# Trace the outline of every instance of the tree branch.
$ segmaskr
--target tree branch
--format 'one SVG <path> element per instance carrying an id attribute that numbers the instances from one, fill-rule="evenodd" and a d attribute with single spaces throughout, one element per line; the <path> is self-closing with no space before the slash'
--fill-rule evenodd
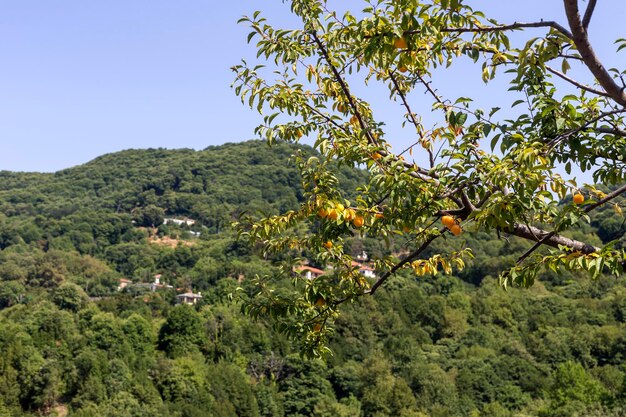
<path id="1" fill-rule="evenodd" d="M 582 22 L 583 28 L 587 29 L 589 25 L 591 19 L 597 2 L 597 0 L 589 0 L 589 3 L 585 12 Z"/>
<path id="2" fill-rule="evenodd" d="M 340 85 L 343 92 L 346 97 L 351 108 L 358 121 L 361 128 L 366 134 L 369 143 L 373 144 L 377 144 L 367 126 L 356 104 L 355 100 L 351 94 L 349 88 L 338 70 L 332 62 L 329 56 L 326 48 L 318 36 L 316 31 L 312 30 L 311 34 L 321 53 L 336 80 Z"/>
<path id="3" fill-rule="evenodd" d="M 423 135 L 421 132 L 419 123 L 411 109 L 405 95 L 399 85 L 395 76 L 392 71 L 389 75 L 393 83 L 395 88 L 403 103 L 403 104 L 407 111 L 410 119 L 412 123 L 416 129 L 420 139 L 423 139 Z M 427 149 L 429 157 L 430 169 L 434 168 L 435 162 L 433 154 L 431 150 Z"/>
<path id="4" fill-rule="evenodd" d="M 587 213 L 615 198 L 624 193 L 626 193 L 626 185 L 623 186 L 608 194 L 602 199 L 599 201 L 586 207 L 584 211 Z"/>
<path id="5" fill-rule="evenodd" d="M 544 67 L 551 73 L 557 76 L 575 86 L 581 89 L 594 94 L 602 96 L 611 98 L 611 96 L 605 92 L 600 90 L 595 89 L 587 86 L 569 77 L 563 73 L 554 69 L 547 65 Z"/>
<path id="6" fill-rule="evenodd" d="M 588 254 L 599 251 L 600 249 L 586 243 L 578 241 L 558 235 L 556 232 L 549 232 L 532 226 L 528 226 L 516 223 L 509 232 L 511 234 L 529 240 L 533 241 L 553 247 L 566 246 L 572 249 L 572 250 Z"/>
<path id="7" fill-rule="evenodd" d="M 430 244 L 444 233 L 446 229 L 441 229 L 438 234 L 434 234 L 428 237 L 425 242 L 413 252 L 397 264 L 391 269 L 382 275 L 374 284 L 371 289 L 365 292 L 367 294 L 373 295 L 380 286 L 392 275 L 398 270 L 408 263 L 411 262 L 419 257 L 423 251 L 427 249 Z"/>
<path id="8" fill-rule="evenodd" d="M 572 39 L 585 64 L 598 81 L 603 88 L 612 99 L 619 104 L 626 107 L 626 94 L 622 88 L 618 86 L 601 62 L 595 53 L 590 43 L 586 29 L 581 21 L 578 6 L 578 0 L 564 0 L 564 5 L 569 25 L 573 35 Z"/>
<path id="9" fill-rule="evenodd" d="M 441 32 L 452 33 L 478 33 L 485 32 L 506 31 L 525 28 L 530 28 L 551 27 L 557 30 L 567 37 L 572 39 L 572 33 L 555 21 L 542 21 L 538 22 L 533 22 L 529 23 L 521 22 L 516 22 L 507 25 L 485 26 L 481 26 L 465 28 L 447 28 L 441 29 Z M 420 33 L 420 30 L 406 31 L 405 34 L 413 34 Z"/>
<path id="10" fill-rule="evenodd" d="M 599 127 L 594 129 L 596 132 L 601 133 L 610 134 L 616 136 L 626 137 L 626 130 L 620 129 L 616 127 L 612 128 L 603 127 Z"/>
<path id="11" fill-rule="evenodd" d="M 557 235 L 555 231 L 550 232 L 546 232 L 542 230 L 528 226 L 516 225 L 514 228 L 514 234 L 518 236 L 528 238 L 526 235 L 530 231 L 532 238 L 529 240 L 535 240 L 537 243 L 519 257 L 516 263 L 518 265 L 522 262 L 543 244 L 555 246 L 549 242 L 552 238 L 552 243 L 556 243 L 556 246 L 563 245 L 570 247 L 575 251 L 578 251 L 586 254 L 599 251 L 600 249 L 587 244 L 563 237 Z M 608 194 L 601 200 L 584 208 L 585 213 L 588 213 L 600 206 L 608 202 L 626 192 L 626 185 L 623 186 Z M 515 233 L 515 231 L 518 226 L 524 228 L 523 232 L 525 236 L 521 236 Z M 537 230 L 545 234 L 540 238 L 538 238 Z M 576 246 L 572 246 L 573 242 Z M 569 245 L 566 241 L 565 240 L 569 241 Z"/>
<path id="12" fill-rule="evenodd" d="M 605 112 L 593 118 L 577 128 L 564 133 L 550 140 L 547 144 L 550 150 L 556 147 L 559 143 L 573 135 L 578 133 L 588 128 L 595 123 L 599 121 L 605 117 L 623 113 L 626 111 L 626 109 L 619 109 Z"/>

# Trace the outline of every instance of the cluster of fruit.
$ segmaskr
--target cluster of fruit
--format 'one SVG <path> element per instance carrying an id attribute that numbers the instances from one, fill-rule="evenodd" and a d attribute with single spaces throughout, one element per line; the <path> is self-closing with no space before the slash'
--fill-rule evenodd
<path id="1" fill-rule="evenodd" d="M 338 203 L 333 206 L 328 208 L 322 207 L 318 208 L 317 215 L 321 218 L 326 218 L 330 219 L 334 221 L 341 217 L 346 221 L 351 223 L 356 228 L 361 228 L 364 224 L 365 220 L 363 216 L 357 213 L 355 209 L 351 208 L 345 208 L 343 204 Z"/>
<path id="2" fill-rule="evenodd" d="M 346 222 L 352 224 L 353 228 L 359 229 L 363 227 L 365 223 L 365 217 L 353 208 L 347 207 L 340 203 L 335 203 L 331 205 L 320 207 L 317 211 L 317 216 L 323 219 L 328 219 L 334 221 L 341 219 Z M 333 243 L 329 240 L 322 244 L 325 248 L 329 249 L 333 247 Z M 382 213 L 375 213 L 374 216 L 376 219 L 380 219 L 384 217 Z"/>
<path id="3" fill-rule="evenodd" d="M 449 215 L 445 215 L 441 217 L 441 221 L 444 226 L 450 230 L 450 232 L 456 236 L 460 235 L 462 233 L 462 229 L 460 225 L 454 217 Z"/>

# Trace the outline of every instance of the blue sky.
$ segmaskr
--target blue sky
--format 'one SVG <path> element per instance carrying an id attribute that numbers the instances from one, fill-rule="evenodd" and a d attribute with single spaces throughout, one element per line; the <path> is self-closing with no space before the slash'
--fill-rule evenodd
<path id="1" fill-rule="evenodd" d="M 213 0 L 119 0 L 97 1 L 62 0 L 24 0 L 3 3 L 0 18 L 0 170 L 35 171 L 53 171 L 84 163 L 102 154 L 123 149 L 155 147 L 200 149 L 212 145 L 254 138 L 253 129 L 262 118 L 241 104 L 230 88 L 233 76 L 228 68 L 253 52 L 244 40 L 248 30 L 235 22 L 242 15 L 261 8 L 277 22 L 289 21 L 288 6 L 279 0 L 243 0 L 226 2 Z M 519 7 L 508 1 L 493 1 L 496 15 L 507 21 L 536 19 L 540 17 L 556 18 L 563 22 L 560 0 L 532 0 Z M 615 12 L 621 0 L 608 0 L 599 4 L 597 19 L 602 23 L 592 27 L 596 37 L 626 37 L 622 24 L 625 11 Z M 458 67 L 442 88 L 453 90 L 464 85 L 461 75 L 466 69 Z M 494 93 L 471 91 L 488 99 Z M 609 58 L 614 47 L 599 51 Z"/>

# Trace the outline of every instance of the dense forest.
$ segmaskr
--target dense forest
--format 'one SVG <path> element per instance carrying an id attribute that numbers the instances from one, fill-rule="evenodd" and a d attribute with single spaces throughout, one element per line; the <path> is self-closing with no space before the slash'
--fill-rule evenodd
<path id="1" fill-rule="evenodd" d="M 468 232 L 463 236 L 475 255 L 463 271 L 417 279 L 406 271 L 391 279 L 378 294 L 345 306 L 345 314 L 333 325 L 332 354 L 323 361 L 302 359 L 296 346 L 269 324 L 241 314 L 241 302 L 251 293 L 254 276 L 275 276 L 288 291 L 292 279 L 279 274 L 280 259 L 265 257 L 240 241 L 230 225 L 241 215 L 278 212 L 295 208 L 303 198 L 298 171 L 286 162 L 295 151 L 313 155 L 312 148 L 252 141 L 202 150 L 130 150 L 103 156 L 87 164 L 51 174 L 0 172 L 0 417 L 9 416 L 220 416 L 431 416 L 626 416 L 626 278 L 602 275 L 595 279 L 581 274 L 543 274 L 531 289 L 500 288 L 496 275 L 529 246 L 511 236 Z M 606 206 L 573 233 L 593 244 L 626 245 L 624 218 Z M 349 243 L 352 254 L 396 254 L 405 249 L 401 236 L 388 243 L 356 236 Z M 340 166 L 339 185 L 349 194 L 366 174 L 352 167 Z M 202 294 L 196 305 L 177 304 L 177 294 L 189 291 Z M 444 241 L 430 249 L 435 252 L 453 244 Z M 120 290 L 121 278 L 130 282 Z M 181 225 L 165 219 L 183 220 Z"/>

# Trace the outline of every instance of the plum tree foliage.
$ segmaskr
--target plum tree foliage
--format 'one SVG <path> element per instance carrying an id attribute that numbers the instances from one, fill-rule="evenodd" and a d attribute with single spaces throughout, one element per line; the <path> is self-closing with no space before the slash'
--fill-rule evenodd
<path id="1" fill-rule="evenodd" d="M 274 28 L 259 11 L 240 20 L 252 29 L 247 41 L 256 43 L 258 62 L 233 66 L 236 77 L 233 86 L 241 100 L 265 115 L 256 132 L 268 141 L 297 141 L 304 136 L 313 139 L 320 156 L 294 158 L 302 175 L 305 200 L 296 211 L 239 224 L 241 235 L 269 253 L 313 253 L 315 264 L 332 266 L 333 273 L 312 281 L 296 278 L 294 288 L 276 290 L 267 278 L 259 278 L 257 290 L 245 307 L 250 314 L 275 316 L 279 327 L 304 342 L 305 354 L 321 354 L 340 304 L 374 292 L 401 269 L 413 269 L 418 276 L 462 269 L 472 249 L 463 245 L 463 232 L 494 231 L 503 238 L 516 237 L 529 241 L 526 251 L 499 277 L 503 285 L 531 286 L 539 271 L 585 270 L 596 276 L 603 272 L 622 274 L 626 258 L 625 251 L 610 243 L 602 247 L 571 238 L 570 230 L 589 220 L 589 213 L 604 204 L 615 204 L 616 216 L 622 215 L 616 197 L 626 192 L 626 130 L 624 126 L 626 95 L 623 69 L 605 68 L 589 40 L 596 1 L 563 0 L 566 21 L 499 22 L 461 0 L 366 0 L 359 12 L 339 12 L 340 1 L 291 0 L 291 10 L 302 24 L 296 29 Z M 497 76 L 506 79 L 511 110 L 478 108 L 470 97 L 449 97 L 439 93 L 439 75 L 458 60 L 482 67 L 482 76 L 466 82 L 489 83 Z M 371 283 L 361 276 L 344 249 L 344 239 L 357 235 L 385 239 L 405 239 L 407 251 L 373 260 L 380 277 Z M 394 150 L 388 141 L 385 121 L 377 116 L 374 102 L 368 103 L 356 93 L 378 82 L 388 88 L 390 104 L 404 114 L 403 132 L 414 138 L 413 145 L 401 151 Z M 370 175 L 351 202 L 346 199 L 334 173 L 338 163 L 367 169 Z M 433 123 L 426 124 L 414 110 L 426 100 L 431 101 Z M 576 172 L 591 171 L 594 181 L 611 189 L 576 183 Z M 448 239 L 448 252 L 432 253 L 431 242 Z M 626 39 L 616 40 L 616 54 L 626 47 Z"/>

